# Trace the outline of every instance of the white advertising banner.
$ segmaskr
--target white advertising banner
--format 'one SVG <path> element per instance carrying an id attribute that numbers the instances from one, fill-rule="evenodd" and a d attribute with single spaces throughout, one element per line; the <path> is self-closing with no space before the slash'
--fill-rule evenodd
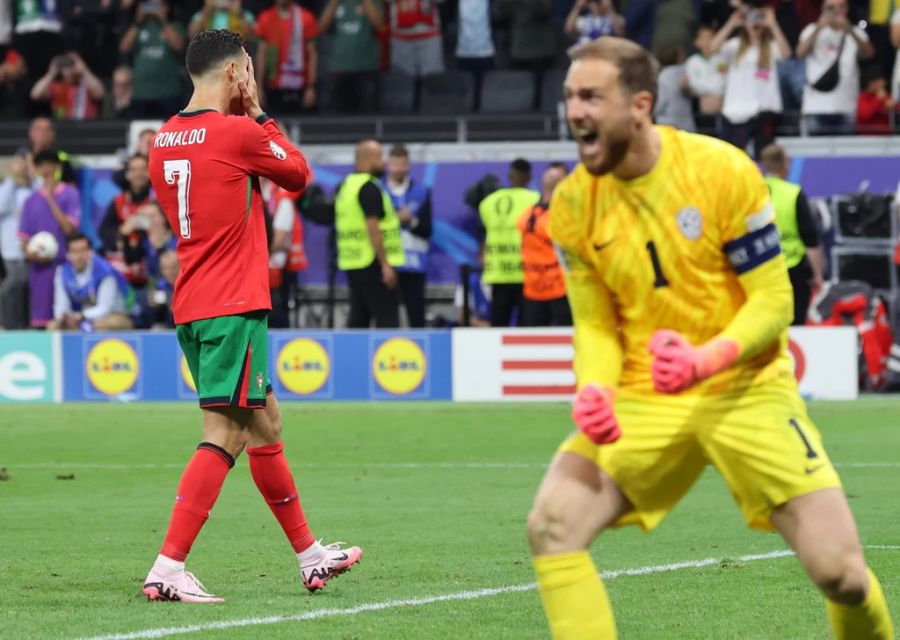
<path id="1" fill-rule="evenodd" d="M 453 399 L 460 401 L 501 401 L 569 400 L 575 389 L 575 378 L 572 368 L 573 350 L 571 329 L 455 329 L 452 335 Z M 829 327 L 825 328 L 792 328 L 790 334 L 790 348 L 801 393 L 807 397 L 815 399 L 839 400 L 856 399 L 858 392 L 857 331 L 851 327 Z"/>

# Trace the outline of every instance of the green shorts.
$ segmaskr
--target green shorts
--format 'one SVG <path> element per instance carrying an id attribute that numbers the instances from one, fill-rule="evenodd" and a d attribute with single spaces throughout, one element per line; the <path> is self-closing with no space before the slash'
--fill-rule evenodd
<path id="1" fill-rule="evenodd" d="M 184 354 L 199 395 L 199 403 L 202 408 L 219 407 L 265 408 L 267 395 L 272 392 L 268 371 L 268 311 L 263 310 L 238 315 L 224 316 L 200 320 L 176 326 L 176 334 Z"/>

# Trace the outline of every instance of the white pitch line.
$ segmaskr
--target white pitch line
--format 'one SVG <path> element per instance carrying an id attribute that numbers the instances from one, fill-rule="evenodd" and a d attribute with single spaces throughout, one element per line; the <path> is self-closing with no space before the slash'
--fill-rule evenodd
<path id="1" fill-rule="evenodd" d="M 334 468 L 349 469 L 373 468 L 378 469 L 542 469 L 548 467 L 547 463 L 507 462 L 408 462 L 374 463 L 361 462 L 357 463 L 297 463 L 291 466 L 296 469 L 330 469 Z M 88 469 L 111 470 L 162 469 L 183 469 L 187 461 L 179 463 L 140 463 L 136 464 L 76 462 L 71 463 L 57 462 L 24 463 L 20 464 L 12 463 L 0 464 L 10 469 Z M 900 468 L 900 462 L 847 462 L 845 463 L 834 463 L 835 468 Z"/>
<path id="2" fill-rule="evenodd" d="M 534 590 L 537 585 L 533 583 L 465 591 L 447 594 L 363 604 L 347 608 L 322 608 L 300 614 L 245 618 L 176 627 L 167 627 L 84 638 L 78 640 L 148 640 L 205 631 L 210 631 L 293 622 L 300 622 L 324 618 L 353 616 L 362 613 L 407 607 L 417 607 L 442 602 L 475 600 L 487 597 Z M 711 566 L 724 562 L 724 559 L 706 558 L 706 559 L 601 572 L 601 577 L 606 580 L 612 580 L 622 576 L 638 576 Z M 739 562 L 752 562 L 794 556 L 793 551 L 779 550 L 766 553 L 746 555 L 735 558 Z"/>

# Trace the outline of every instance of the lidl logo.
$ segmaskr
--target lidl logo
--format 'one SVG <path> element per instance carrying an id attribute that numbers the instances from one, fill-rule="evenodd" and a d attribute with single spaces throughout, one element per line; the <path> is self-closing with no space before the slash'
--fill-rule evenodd
<path id="1" fill-rule="evenodd" d="M 86 372 L 89 380 L 95 389 L 104 394 L 111 396 L 117 396 L 131 389 L 136 383 L 139 373 L 139 362 L 134 349 L 124 341 L 117 339 L 108 339 L 100 341 L 93 346 L 86 358 Z"/>
<path id="2" fill-rule="evenodd" d="M 307 338 L 299 338 L 286 343 L 279 353 L 276 362 L 276 370 L 279 379 L 286 389 L 300 395 L 310 395 L 320 391 L 329 379 L 331 367 L 330 359 L 327 352 L 320 342 Z"/>
<path id="3" fill-rule="evenodd" d="M 427 366 L 425 354 L 417 343 L 407 338 L 390 338 L 382 343 L 375 352 L 372 363 L 373 376 L 380 387 L 391 394 L 404 395 L 416 390 L 422 383 L 425 378 Z"/>
<path id="4" fill-rule="evenodd" d="M 187 362 L 186 357 L 182 354 L 180 361 L 180 374 L 185 385 L 191 390 L 195 392 L 197 391 L 196 385 Z"/>

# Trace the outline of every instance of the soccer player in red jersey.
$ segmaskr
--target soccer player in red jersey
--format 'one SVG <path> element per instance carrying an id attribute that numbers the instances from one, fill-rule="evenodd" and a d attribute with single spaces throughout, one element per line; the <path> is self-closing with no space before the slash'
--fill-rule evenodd
<path id="1" fill-rule="evenodd" d="M 297 554 L 303 586 L 313 592 L 360 560 L 362 553 L 358 547 L 343 549 L 338 544 L 324 545 L 316 541 L 308 526 L 281 442 L 281 414 L 268 379 L 267 316 L 271 308 L 268 277 L 268 253 L 259 178 L 264 177 L 291 191 L 302 191 L 311 175 L 305 158 L 260 108 L 250 58 L 239 35 L 223 29 L 196 34 L 186 50 L 186 65 L 195 89 L 188 107 L 168 120 L 155 136 L 150 151 L 150 177 L 159 202 L 177 236 L 181 272 L 175 285 L 173 310 L 177 335 L 197 387 L 203 416 L 203 439 L 182 475 L 164 544 L 142 588 L 148 599 L 188 602 L 222 602 L 185 569 L 185 558 L 207 518 L 238 455 L 246 446 L 252 477 Z"/>

